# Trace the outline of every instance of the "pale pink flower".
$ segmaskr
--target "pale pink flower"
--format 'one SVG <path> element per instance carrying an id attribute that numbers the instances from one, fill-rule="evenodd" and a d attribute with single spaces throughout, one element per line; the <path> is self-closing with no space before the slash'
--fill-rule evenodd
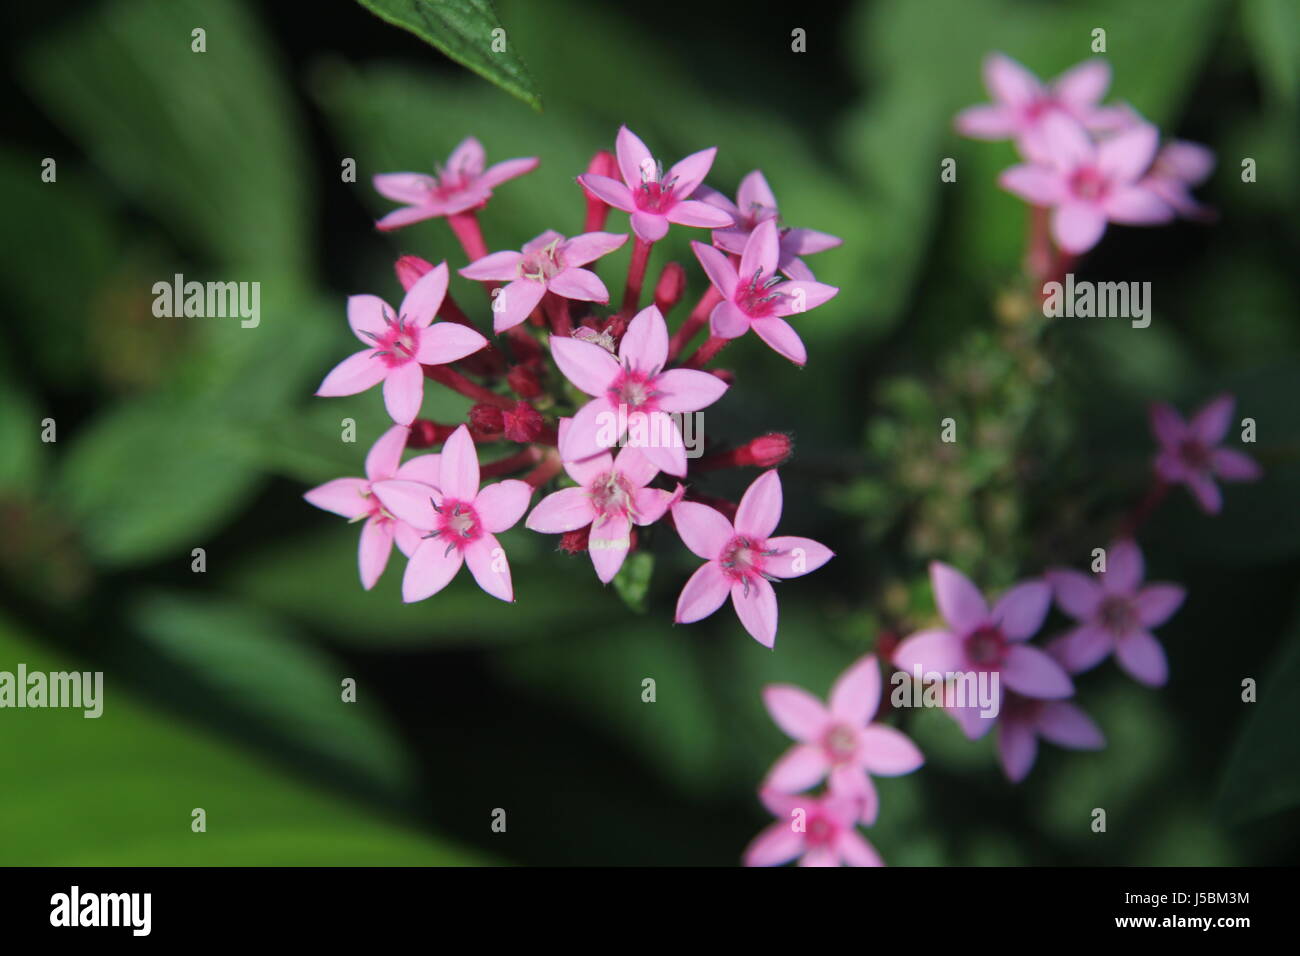
<path id="1" fill-rule="evenodd" d="M 687 461 L 681 433 L 671 414 L 698 411 L 716 402 L 729 387 L 721 379 L 707 372 L 682 368 L 663 370 L 668 358 L 669 339 L 666 322 L 658 308 L 651 305 L 633 317 L 619 344 L 617 358 L 601 345 L 574 337 L 550 336 L 549 345 L 558 367 L 576 387 L 593 398 L 574 415 L 559 448 L 564 461 L 586 459 L 618 444 L 626 436 L 626 445 L 640 448 L 655 467 L 678 478 L 686 473 Z"/>
<path id="2" fill-rule="evenodd" d="M 1120 667 L 1134 679 L 1149 686 L 1162 686 L 1168 679 L 1168 664 L 1162 647 L 1150 630 L 1165 623 L 1182 605 L 1187 591 L 1174 583 L 1153 583 L 1143 586 L 1144 558 L 1135 540 L 1127 539 L 1112 543 L 1106 553 L 1106 570 L 1093 576 L 1071 569 L 1052 569 L 1045 574 L 1061 610 L 1078 622 L 1078 626 L 1052 643 L 1051 651 L 1072 674 L 1094 668 L 1113 652 Z"/>
<path id="3" fill-rule="evenodd" d="M 1042 83 L 1034 74 L 1012 58 L 1000 53 L 992 53 L 985 58 L 983 68 L 985 85 L 994 102 L 970 107 L 960 112 L 955 121 L 956 129 L 964 135 L 981 140 L 1015 140 L 1020 151 L 1029 159 L 1044 160 L 1048 151 L 1044 139 L 1044 120 L 1054 114 L 1067 116 L 1092 132 L 1113 131 L 1131 124 L 1134 113 L 1124 106 L 1104 107 L 1099 105 L 1111 82 L 1110 65 L 1103 59 L 1095 58 L 1076 65 L 1049 84 Z"/>
<path id="4" fill-rule="evenodd" d="M 445 261 L 424 275 L 408 290 L 397 313 L 384 300 L 372 295 L 353 295 L 348 299 L 348 322 L 354 333 L 368 347 L 346 358 L 327 375 L 315 394 L 319 396 L 344 396 L 360 393 L 383 381 L 385 407 L 396 424 L 411 425 L 422 404 L 424 376 L 422 366 L 456 362 L 489 344 L 483 336 L 464 325 L 448 322 L 432 324 L 448 286 L 448 271 Z"/>
<path id="5" fill-rule="evenodd" d="M 731 225 L 731 216 L 714 206 L 689 198 L 707 175 L 717 150 L 710 148 L 691 154 L 670 168 L 666 176 L 643 142 L 624 125 L 616 136 L 616 152 L 622 182 L 598 174 L 586 173 L 578 177 L 578 182 L 605 203 L 630 214 L 631 226 L 638 238 L 645 242 L 656 242 L 666 235 L 670 223 L 714 229 Z"/>
<path id="6" fill-rule="evenodd" d="M 834 554 L 824 545 L 809 538 L 773 535 L 783 509 L 782 487 L 776 469 L 760 475 L 743 494 L 733 523 L 715 509 L 697 502 L 682 501 L 672 506 L 673 521 L 683 542 L 694 554 L 706 561 L 685 584 L 678 600 L 675 617 L 676 623 L 692 623 L 713 614 L 730 596 L 739 620 L 754 639 L 768 648 L 774 645 L 778 619 L 777 599 L 771 581 L 802 576 L 823 566 Z"/>
<path id="7" fill-rule="evenodd" d="M 409 558 L 403 581 L 403 598 L 407 603 L 422 600 L 442 590 L 466 562 L 476 582 L 486 593 L 508 602 L 515 600 L 507 558 L 495 535 L 515 525 L 527 509 L 533 490 L 527 482 L 509 479 L 479 489 L 479 466 L 475 447 L 466 425 L 461 425 L 445 442 L 440 456 L 437 488 L 401 479 L 377 482 L 373 489 L 387 511 L 423 533 L 421 542 Z"/>
<path id="8" fill-rule="evenodd" d="M 724 253 L 701 242 L 691 242 L 696 256 L 722 298 L 710 314 L 710 329 L 713 335 L 728 339 L 740 336 L 751 329 L 779 354 L 799 365 L 806 364 L 806 350 L 799 336 L 784 317 L 809 310 L 829 300 L 839 292 L 837 288 L 816 281 L 798 280 L 783 281 L 778 273 L 779 245 L 776 222 L 770 218 L 758 224 L 749 235 L 738 269 Z"/>
<path id="9" fill-rule="evenodd" d="M 624 446 L 616 457 L 607 452 L 579 461 L 566 461 L 563 468 L 578 487 L 560 489 L 544 498 L 528 516 L 525 527 L 541 533 L 559 534 L 590 526 L 588 551 L 599 579 L 604 583 L 611 581 L 623 564 L 629 549 L 632 524 L 646 526 L 660 519 L 676 497 L 673 492 L 645 487 L 660 471 L 639 449 Z M 571 420 L 559 419 L 559 436 L 562 443 Z"/>
<path id="10" fill-rule="evenodd" d="M 364 521 L 361 531 L 358 555 L 359 571 L 363 587 L 368 590 L 372 588 L 386 567 L 394 540 L 405 556 L 412 554 L 420 542 L 420 532 L 387 512 L 373 490 L 374 483 L 394 478 L 431 486 L 436 483 L 439 473 L 439 457 L 436 453 L 423 455 L 399 464 L 410 432 L 406 426 L 394 425 L 377 440 L 366 456 L 364 467 L 366 478 L 338 478 L 312 489 L 304 494 L 304 498 L 314 506 L 345 517 L 351 522 Z"/>
<path id="11" fill-rule="evenodd" d="M 427 219 L 453 215 L 481 207 L 491 197 L 493 187 L 531 171 L 540 163 L 536 157 L 512 159 L 495 164 L 485 170 L 485 151 L 477 139 L 470 137 L 462 141 L 452 152 L 445 167 L 437 169 L 434 176 L 410 172 L 382 174 L 373 177 L 373 185 L 382 196 L 405 205 L 385 216 L 376 224 L 380 230 L 391 230 Z"/>
<path id="12" fill-rule="evenodd" d="M 881 674 L 875 655 L 867 655 L 853 664 L 834 682 L 827 705 L 796 685 L 772 684 L 764 688 L 763 699 L 772 719 L 797 742 L 775 763 L 762 787 L 780 792 L 800 792 L 816 785 L 828 776 L 831 793 L 861 800 L 861 821 L 868 825 L 875 823 L 879 807 L 878 795 L 869 775 L 896 776 L 913 772 L 923 764 L 924 757 L 912 741 L 895 728 L 872 722 L 881 696 Z"/>
<path id="13" fill-rule="evenodd" d="M 830 794 L 821 796 L 784 794 L 773 791 L 761 791 L 758 797 L 777 820 L 756 836 L 745 851 L 744 864 L 750 867 L 781 865 L 797 858 L 800 866 L 885 866 L 882 858 L 857 829 L 858 805 L 856 799 Z"/>
<path id="14" fill-rule="evenodd" d="M 947 626 L 923 630 L 906 638 L 893 653 L 893 664 L 910 675 L 919 667 L 923 676 L 934 672 L 947 676 L 984 672 L 999 674 L 999 691 L 1011 690 L 1035 699 L 1059 699 L 1071 696 L 1075 688 L 1063 667 L 1043 650 L 1025 643 L 1039 630 L 1051 605 L 1051 589 L 1043 580 L 1022 581 L 1005 592 L 991 609 L 977 588 L 959 570 L 940 562 L 930 563 L 930 578 L 936 602 Z M 959 706 L 947 709 L 970 739 L 980 738 L 991 729 L 996 719 L 982 716 L 977 706 Z"/>
<path id="15" fill-rule="evenodd" d="M 1044 700 L 1025 697 L 1012 691 L 1007 691 L 1002 702 L 998 725 L 997 745 L 1000 763 L 1008 779 L 1015 784 L 1027 776 L 1036 759 L 1039 737 L 1064 748 L 1078 750 L 1095 750 L 1104 748 L 1106 739 L 1093 720 L 1070 700 Z"/>
<path id="16" fill-rule="evenodd" d="M 1060 113 L 1051 113 L 1042 122 L 1044 155 L 1033 162 L 1007 168 L 999 177 L 999 185 L 1036 206 L 1052 208 L 1051 232 L 1059 248 L 1076 255 L 1091 249 L 1101 238 L 1108 222 L 1144 226 L 1171 221 L 1174 210 L 1143 181 L 1157 152 L 1158 132 L 1148 123 L 1139 123 L 1096 143 L 1079 123 Z"/>
<path id="17" fill-rule="evenodd" d="M 1262 470 L 1254 459 L 1239 451 L 1221 446 L 1232 424 L 1235 399 L 1231 394 L 1224 394 L 1207 403 L 1188 422 L 1171 406 L 1165 403 L 1153 403 L 1150 407 L 1150 419 L 1153 432 L 1160 446 L 1155 462 L 1156 475 L 1165 482 L 1186 484 L 1202 509 L 1209 514 L 1216 514 L 1222 509 L 1222 494 L 1215 479 L 1230 482 L 1250 482 L 1262 476 Z"/>
<path id="18" fill-rule="evenodd" d="M 608 290 L 596 274 L 581 267 L 617 249 L 626 242 L 626 234 L 591 232 L 568 239 L 553 230 L 548 230 L 525 244 L 520 252 L 506 251 L 490 254 L 459 270 L 461 275 L 475 280 L 508 282 L 493 298 L 494 332 L 501 333 L 524 322 L 548 291 L 567 299 L 605 303 L 609 300 Z"/>
<path id="19" fill-rule="evenodd" d="M 1160 149 L 1148 173 L 1140 184 L 1156 194 L 1181 216 L 1191 219 L 1208 220 L 1214 217 L 1213 210 L 1197 201 L 1191 194 L 1191 188 L 1205 182 L 1215 167 L 1214 151 L 1200 144 L 1178 140 L 1169 142 Z"/>
<path id="20" fill-rule="evenodd" d="M 725 211 L 734 221 L 732 226 L 714 231 L 712 235 L 713 244 L 731 254 L 742 255 L 750 235 L 756 226 L 768 220 L 779 221 L 777 201 L 761 171 L 754 170 L 741 180 L 735 204 L 722 193 L 702 185 L 695 192 L 699 198 Z M 816 277 L 800 257 L 838 247 L 844 241 L 836 236 L 810 229 L 785 227 L 779 230 L 779 247 L 778 268 L 791 279 L 812 281 Z"/>

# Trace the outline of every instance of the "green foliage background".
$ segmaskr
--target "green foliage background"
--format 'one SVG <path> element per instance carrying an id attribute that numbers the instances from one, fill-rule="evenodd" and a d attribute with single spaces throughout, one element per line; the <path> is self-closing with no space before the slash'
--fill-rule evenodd
<path id="1" fill-rule="evenodd" d="M 923 568 L 934 557 L 960 564 L 990 589 L 1088 554 L 1143 491 L 1150 452 L 1144 403 L 1159 397 L 1187 407 L 1229 388 L 1258 423 L 1265 481 L 1229 488 L 1224 515 L 1209 520 L 1176 493 L 1142 536 L 1152 576 L 1188 584 L 1189 604 L 1162 632 L 1174 675 L 1166 691 L 1144 691 L 1108 666 L 1080 680 L 1080 699 L 1111 740 L 1097 755 L 1044 750 L 1028 782 L 1013 788 L 997 773 L 990 744 L 967 744 L 943 715 L 916 712 L 906 723 L 930 758 L 920 774 L 881 782 L 883 814 L 870 835 L 891 864 L 1233 864 L 1288 861 L 1297 844 L 1300 612 L 1300 336 L 1296 273 L 1300 20 L 1294 0 L 1048 3 L 1006 0 L 877 0 L 762 16 L 739 4 L 725 31 L 698 21 L 697 5 L 670 1 L 652 18 L 605 3 L 503 1 L 495 11 L 522 63 L 509 74 L 522 103 L 352 4 L 297 16 L 298 5 L 207 0 L 108 0 L 25 14 L 8 37 L 16 120 L 0 154 L 6 245 L 0 268 L 9 304 L 0 352 L 0 668 L 105 670 L 106 714 L 0 710 L 0 863 L 732 863 L 765 819 L 752 790 L 786 744 L 758 701 L 763 683 L 790 680 L 818 692 L 881 635 L 922 625 L 934 614 Z M 323 374 L 349 347 L 342 302 L 350 291 L 397 295 L 390 263 L 402 251 L 460 264 L 460 252 L 440 221 L 381 236 L 370 224 L 387 206 L 366 184 L 373 172 L 428 168 L 469 133 L 495 158 L 540 155 L 541 169 L 500 189 L 482 217 L 490 248 L 511 248 L 545 229 L 577 230 L 583 205 L 573 178 L 625 121 L 666 158 L 718 144 L 711 183 L 729 192 L 749 169 L 763 168 L 789 221 L 845 237 L 811 264 L 842 293 L 801 323 L 812 361 L 802 372 L 750 341 L 727 350 L 739 383 L 710 420 L 711 434 L 738 440 L 771 428 L 795 433 L 783 528 L 828 541 L 840 556 L 821 573 L 783 587 L 777 650 L 762 650 L 726 611 L 689 629 L 668 623 L 692 560 L 662 535 L 640 615 L 596 582 L 587 562 L 520 528 L 506 535 L 519 603 L 506 607 L 460 579 L 432 602 L 402 606 L 396 564 L 371 594 L 356 583 L 355 530 L 300 501 L 306 486 L 359 470 L 364 451 L 387 423 L 377 392 L 341 401 L 309 397 Z M 983 98 L 979 59 L 1000 48 L 1047 77 L 1086 57 L 1093 27 L 1106 28 L 1114 88 L 1167 132 L 1213 145 L 1221 164 L 1202 194 L 1222 212 L 1217 225 L 1112 231 L 1079 272 L 1153 282 L 1156 317 L 1140 334 L 1121 322 L 1035 323 L 1019 275 L 1026 211 L 994 183 L 1012 148 L 957 139 L 952 113 Z M 263 322 L 153 318 L 151 285 L 174 275 L 261 282 Z M 703 280 L 676 232 L 651 261 L 684 260 L 697 296 Z M 466 403 L 428 388 L 426 415 L 455 422 Z M 966 430 L 945 458 L 934 438 L 948 414 Z M 359 704 L 338 703 L 341 678 L 358 679 Z M 616 288 L 627 252 L 606 259 L 605 280 Z M 356 446 L 337 440 L 343 416 L 359 422 Z M 939 160 L 957 158 L 958 182 L 939 183 Z M 1259 704 L 1240 703 L 1242 678 L 1259 681 Z M 1109 833 L 1090 832 L 1091 808 L 1107 808 Z M 1258 183 L 1240 182 L 1241 157 L 1258 161 Z M 191 808 L 206 808 L 208 833 L 190 833 Z M 358 184 L 339 182 L 343 157 L 357 160 Z M 43 157 L 58 159 L 57 184 L 40 182 Z M 658 702 L 640 702 L 642 678 L 656 678 Z M 508 810 L 507 834 L 489 831 L 495 807 Z M 793 28 L 807 29 L 807 53 L 789 51 Z M 189 571 L 194 547 L 207 549 L 207 573 Z M 57 419 L 58 442 L 40 442 L 43 418 Z M 192 28 L 206 29 L 207 53 L 190 52 Z M 748 475 L 715 483 L 735 493 Z M 480 302 L 457 277 L 460 301 Z"/>

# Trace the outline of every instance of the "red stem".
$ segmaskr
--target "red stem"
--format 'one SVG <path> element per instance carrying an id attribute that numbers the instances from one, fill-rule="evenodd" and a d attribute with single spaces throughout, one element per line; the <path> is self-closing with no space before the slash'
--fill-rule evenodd
<path id="1" fill-rule="evenodd" d="M 1151 517 L 1167 495 L 1170 485 L 1160 478 L 1155 477 L 1151 486 L 1144 497 L 1121 523 L 1119 537 L 1132 537 L 1147 520 Z"/>
<path id="2" fill-rule="evenodd" d="M 619 314 L 624 319 L 624 323 L 636 312 L 642 290 L 648 260 L 653 243 L 642 240 L 638 237 L 635 241 L 629 266 L 622 307 Z"/>
<path id="3" fill-rule="evenodd" d="M 469 210 L 464 212 L 453 214 L 446 217 L 449 224 L 461 245 L 469 261 L 473 262 L 486 256 L 488 252 L 477 218 L 476 210 Z"/>
<path id="4" fill-rule="evenodd" d="M 572 334 L 572 325 L 569 300 L 547 292 L 543 299 L 543 306 L 548 316 L 553 334 L 567 337 Z"/>
<path id="5" fill-rule="evenodd" d="M 710 285 L 686 320 L 671 337 L 669 347 L 669 361 L 674 360 L 707 323 L 712 310 L 722 298 L 715 286 Z"/>
<path id="6" fill-rule="evenodd" d="M 684 364 L 686 368 L 701 368 L 732 340 L 711 335 Z"/>
<path id="7" fill-rule="evenodd" d="M 544 485 L 558 474 L 563 466 L 558 451 L 552 449 L 547 451 L 541 461 L 534 470 L 522 479 L 535 488 Z"/>
<path id="8" fill-rule="evenodd" d="M 511 474 L 529 467 L 542 459 L 543 452 L 535 447 L 530 446 L 516 453 L 501 459 L 482 465 L 480 469 L 480 478 L 486 478 L 499 477 Z"/>
<path id="9" fill-rule="evenodd" d="M 506 396 L 498 394 L 474 382 L 447 365 L 422 365 L 425 377 L 444 385 L 467 397 L 505 409 L 514 409 L 516 402 Z"/>

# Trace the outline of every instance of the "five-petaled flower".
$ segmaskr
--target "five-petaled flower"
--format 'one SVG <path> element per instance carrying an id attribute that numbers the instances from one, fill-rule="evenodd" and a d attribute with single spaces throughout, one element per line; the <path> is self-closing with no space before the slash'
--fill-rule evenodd
<path id="1" fill-rule="evenodd" d="M 714 229 L 731 225 L 732 217 L 714 205 L 690 198 L 711 168 L 717 149 L 713 147 L 691 154 L 672 166 L 666 176 L 643 142 L 624 125 L 617 134 L 616 147 L 618 165 L 623 182 L 593 173 L 580 174 L 577 181 L 591 193 L 609 205 L 630 214 L 631 228 L 642 242 L 655 242 L 666 236 L 670 223 Z"/>
<path id="2" fill-rule="evenodd" d="M 997 744 L 999 761 L 1008 779 L 1015 784 L 1027 776 L 1036 759 L 1039 737 L 1067 749 L 1096 750 L 1105 747 L 1105 737 L 1093 720 L 1070 700 L 1044 700 L 1026 697 L 1011 691 L 1006 691 L 998 723 Z"/>
<path id="3" fill-rule="evenodd" d="M 700 186 L 696 193 L 699 198 L 727 212 L 734 220 L 733 226 L 713 231 L 712 238 L 714 246 L 734 255 L 742 255 L 752 231 L 761 223 L 770 220 L 780 222 L 776 198 L 760 170 L 754 170 L 741 180 L 735 202 L 708 186 Z M 778 267 L 788 278 L 812 281 L 816 277 L 800 257 L 834 248 L 842 244 L 842 239 L 824 232 L 805 228 L 788 227 L 779 229 Z"/>
<path id="4" fill-rule="evenodd" d="M 999 694 L 1008 689 L 1035 699 L 1059 699 L 1071 696 L 1074 690 L 1069 676 L 1059 663 L 1042 650 L 1025 643 L 1039 630 L 1051 605 L 1051 588 L 1039 579 L 1022 582 L 1007 590 L 991 608 L 971 581 L 957 569 L 938 561 L 930 564 L 930 578 L 937 606 L 948 627 L 923 630 L 910 636 L 899 645 L 892 656 L 896 666 L 907 672 L 939 673 L 946 677 L 983 672 L 999 674 Z M 966 705 L 948 708 L 971 740 L 985 735 L 997 720 L 994 716 L 982 716 L 980 707 Z"/>
<path id="5" fill-rule="evenodd" d="M 1193 142 L 1174 140 L 1162 146 L 1141 184 L 1161 198 L 1180 216 L 1191 219 L 1206 220 L 1214 218 L 1214 211 L 1191 196 L 1191 187 L 1201 184 L 1209 177 L 1215 167 L 1215 154 L 1207 147 Z"/>
<path id="6" fill-rule="evenodd" d="M 838 288 L 810 280 L 783 280 L 778 272 L 780 250 L 776 221 L 767 218 L 750 232 L 738 269 L 725 254 L 701 242 L 693 241 L 692 246 L 699 261 L 722 299 L 709 315 L 712 335 L 727 339 L 739 337 L 752 328 L 759 337 L 779 354 L 800 366 L 807 362 L 806 349 L 797 333 L 784 317 L 803 312 L 822 304 L 837 294 Z"/>
<path id="7" fill-rule="evenodd" d="M 858 801 L 853 798 L 830 794 L 819 796 L 809 794 L 795 795 L 763 790 L 759 795 L 764 805 L 777 819 L 751 842 L 744 855 L 744 865 L 752 867 L 781 865 L 797 858 L 800 866 L 884 866 L 883 859 L 858 831 L 856 825 L 859 815 Z"/>
<path id="8" fill-rule="evenodd" d="M 484 205 L 491 196 L 493 188 L 510 179 L 526 174 L 538 165 L 539 160 L 535 157 L 506 160 L 485 169 L 485 151 L 477 139 L 470 137 L 462 141 L 452 152 L 445 167 L 437 169 L 434 176 L 410 172 L 379 174 L 373 177 L 373 186 L 382 196 L 405 205 L 385 215 L 376 225 L 380 230 L 391 230 L 427 219 L 460 214 Z"/>
<path id="9" fill-rule="evenodd" d="M 374 483 L 373 490 L 389 513 L 422 532 L 422 540 L 409 558 L 403 580 L 403 598 L 407 603 L 422 600 L 442 590 L 465 562 L 475 580 L 486 593 L 505 601 L 514 601 L 509 565 L 496 535 L 514 526 L 527 509 L 533 490 L 525 481 L 510 479 L 479 488 L 479 467 L 476 450 L 466 426 L 460 425 L 446 441 L 441 452 L 436 487 L 396 478 Z"/>
<path id="10" fill-rule="evenodd" d="M 914 772 L 925 760 L 911 740 L 895 728 L 872 722 L 881 696 L 881 670 L 873 654 L 859 659 L 836 680 L 826 705 L 798 686 L 780 684 L 768 685 L 762 695 L 771 718 L 798 743 L 785 753 L 771 769 L 763 788 L 792 794 L 813 787 L 828 776 L 831 793 L 860 800 L 862 823 L 874 824 L 879 810 L 879 798 L 869 775 L 894 776 Z"/>
<path id="11" fill-rule="evenodd" d="M 382 381 L 385 406 L 396 424 L 411 425 L 422 405 L 424 374 L 421 365 L 439 365 L 457 361 L 487 346 L 487 340 L 475 330 L 453 322 L 433 323 L 448 286 L 448 271 L 445 261 L 423 276 L 408 290 L 397 313 L 386 302 L 374 295 L 354 295 L 348 299 L 348 322 L 354 333 L 368 347 L 344 359 L 326 377 L 315 394 L 319 396 L 345 396 L 363 392 Z"/>
<path id="12" fill-rule="evenodd" d="M 588 550 L 598 577 L 604 584 L 611 581 L 623 564 L 629 550 L 632 525 L 646 526 L 659 520 L 677 497 L 673 492 L 646 487 L 659 471 L 640 449 L 624 446 L 616 456 L 607 452 L 579 461 L 564 462 L 564 469 L 578 487 L 561 489 L 544 498 L 527 517 L 526 527 L 537 532 L 551 534 L 570 532 L 590 526 Z M 559 434 L 562 443 L 570 423 L 569 419 L 560 419 Z"/>
<path id="13" fill-rule="evenodd" d="M 1154 465 L 1157 476 L 1165 482 L 1186 484 L 1202 509 L 1209 514 L 1216 514 L 1222 509 L 1222 494 L 1215 479 L 1230 482 L 1256 481 L 1262 474 L 1262 469 L 1251 457 L 1239 451 L 1221 446 L 1231 426 L 1235 401 L 1233 395 L 1225 394 L 1212 400 L 1198 410 L 1188 423 L 1172 406 L 1162 402 L 1153 403 L 1150 408 L 1151 427 L 1160 446 Z"/>
<path id="14" fill-rule="evenodd" d="M 494 295 L 494 331 L 500 333 L 522 323 L 537 306 L 546 292 L 568 299 L 604 303 L 609 301 L 609 292 L 596 273 L 582 267 L 622 246 L 627 240 L 626 234 L 591 232 L 568 239 L 553 230 L 548 230 L 525 244 L 521 252 L 507 251 L 493 253 L 459 270 L 461 275 L 474 280 L 508 282 Z"/>
<path id="15" fill-rule="evenodd" d="M 673 522 L 685 546 L 705 562 L 686 583 L 677 601 L 676 623 L 692 623 L 713 614 L 729 597 L 742 624 L 753 638 L 768 648 L 774 645 L 778 620 L 777 600 L 771 581 L 801 576 L 822 567 L 834 554 L 824 545 L 811 539 L 792 536 L 772 536 L 783 510 L 782 485 L 775 469 L 760 475 L 742 495 L 733 523 L 715 509 L 698 502 L 682 501 L 672 506 Z"/>
<path id="16" fill-rule="evenodd" d="M 372 588 L 386 567 L 394 541 L 408 558 L 420 543 L 420 532 L 386 511 L 373 490 L 374 483 L 394 478 L 427 485 L 435 485 L 439 472 L 439 455 L 433 454 L 421 455 L 399 464 L 410 432 L 405 425 L 393 425 L 378 439 L 367 454 L 364 465 L 366 478 L 338 478 L 305 492 L 304 498 L 316 507 L 338 514 L 352 522 L 363 521 L 358 552 L 359 571 L 363 587 L 368 590 Z"/>
<path id="17" fill-rule="evenodd" d="M 1061 610 L 1078 622 L 1078 626 L 1052 643 L 1052 651 L 1073 674 L 1093 668 L 1113 652 L 1120 667 L 1134 679 L 1149 686 L 1163 686 L 1169 674 L 1165 652 L 1150 630 L 1163 624 L 1181 607 L 1187 591 L 1173 582 L 1144 584 L 1144 558 L 1135 540 L 1127 539 L 1114 542 L 1106 552 L 1105 570 L 1092 577 L 1073 569 L 1052 569 L 1045 574 Z"/>
<path id="18" fill-rule="evenodd" d="M 663 368 L 668 359 L 669 339 L 666 322 L 658 308 L 651 305 L 633 317 L 618 347 L 618 358 L 599 344 L 574 337 L 551 336 L 549 342 L 556 364 L 573 385 L 592 398 L 574 416 L 558 448 L 564 461 L 580 460 L 596 455 L 626 439 L 625 445 L 640 448 L 657 469 L 678 477 L 686 475 L 687 459 L 681 431 L 671 414 L 698 411 L 716 402 L 729 386 L 718 377 L 700 370 Z"/>

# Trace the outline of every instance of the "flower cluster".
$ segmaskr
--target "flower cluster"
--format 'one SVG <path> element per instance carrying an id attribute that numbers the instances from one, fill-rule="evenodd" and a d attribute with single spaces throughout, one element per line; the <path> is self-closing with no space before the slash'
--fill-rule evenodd
<path id="1" fill-rule="evenodd" d="M 735 376 L 728 370 L 706 367 L 726 344 L 749 331 L 797 366 L 807 362 L 807 351 L 790 319 L 829 300 L 839 290 L 816 280 L 802 257 L 840 244 L 833 235 L 782 226 L 775 198 L 760 171 L 745 176 L 735 203 L 704 184 L 717 150 L 704 149 L 665 169 L 626 126 L 618 131 L 615 156 L 601 151 L 578 179 L 585 208 L 584 231 L 571 237 L 548 229 L 516 250 L 488 251 L 476 216 L 497 187 L 536 168 L 536 157 L 487 165 L 481 144 L 466 138 L 436 174 L 394 173 L 374 177 L 377 192 L 403 205 L 376 224 L 385 231 L 433 218 L 446 218 L 468 258 L 458 275 L 482 284 L 491 305 L 493 341 L 482 335 L 450 294 L 448 265 L 403 255 L 394 267 L 405 294 L 396 309 L 374 294 L 349 298 L 347 321 L 363 347 L 327 374 L 316 395 L 345 397 L 379 386 L 393 424 L 365 459 L 366 478 L 338 478 L 306 493 L 308 502 L 363 524 L 359 553 L 362 585 L 371 589 L 385 569 L 394 541 L 408 560 L 401 585 L 404 601 L 420 601 L 442 591 L 464 563 L 482 590 L 507 602 L 515 599 L 508 560 L 497 536 L 524 519 L 529 530 L 559 536 L 566 552 L 588 551 L 598 579 L 608 584 L 638 544 L 637 531 L 667 520 L 689 550 L 705 562 L 684 584 L 675 618 L 683 624 L 707 617 L 730 597 L 741 623 L 758 642 L 773 647 L 778 620 L 774 582 L 814 571 L 832 557 L 830 550 L 812 539 L 774 534 L 783 508 L 778 466 L 790 456 L 789 435 L 764 434 L 743 445 L 689 458 L 682 424 L 724 397 Z M 711 230 L 710 241 L 691 244 L 710 286 L 671 336 L 666 318 L 685 293 L 686 271 L 675 261 L 665 265 L 647 305 L 641 302 L 651 248 L 674 226 Z M 609 312 L 610 291 L 592 267 L 628 242 L 628 234 L 603 231 L 611 209 L 627 212 L 634 237 L 621 307 Z M 474 400 L 465 423 L 442 423 L 420 418 L 426 378 Z M 722 467 L 766 468 L 736 503 L 699 492 L 698 473 Z M 480 462 L 480 446 L 523 445 L 521 449 Z M 441 452 L 401 460 L 407 448 L 422 450 L 441 444 Z M 687 356 L 690 347 L 707 325 L 709 336 Z M 529 511 L 536 491 L 553 488 Z"/>
<path id="2" fill-rule="evenodd" d="M 982 140 L 1012 140 L 1025 161 L 1002 172 L 999 185 L 1037 207 L 1051 210 L 1050 232 L 1060 250 L 1075 256 L 1090 250 L 1101 238 L 1108 224 L 1151 225 L 1166 223 L 1178 216 L 1205 219 L 1212 214 L 1191 196 L 1190 188 L 1207 179 L 1214 166 L 1213 152 L 1198 144 L 1174 140 L 1161 147 L 1158 130 L 1128 105 L 1100 105 L 1110 85 L 1110 67 L 1104 60 L 1094 59 L 1075 66 L 1047 85 L 1010 57 L 995 52 L 984 61 L 984 80 L 993 102 L 967 108 L 956 117 L 956 128 L 965 135 Z"/>

